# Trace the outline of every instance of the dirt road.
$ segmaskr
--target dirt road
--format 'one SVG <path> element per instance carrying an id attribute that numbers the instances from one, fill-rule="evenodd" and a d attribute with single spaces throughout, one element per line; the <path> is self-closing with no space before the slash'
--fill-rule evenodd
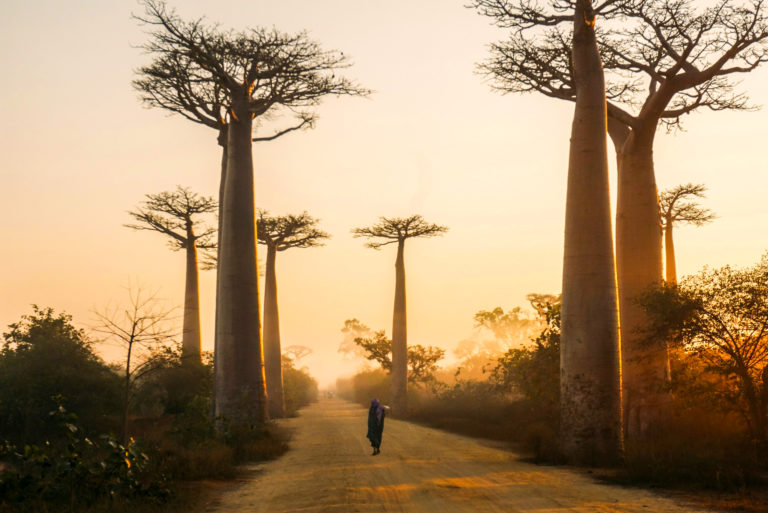
<path id="1" fill-rule="evenodd" d="M 367 411 L 359 406 L 338 400 L 325 400 L 302 411 L 300 417 L 282 421 L 293 433 L 290 451 L 279 460 L 259 465 L 251 480 L 225 493 L 206 507 L 207 512 L 245 513 L 260 512 L 280 513 L 295 512 L 418 512 L 451 513 L 465 512 L 608 513 L 678 513 L 698 511 L 644 491 L 600 484 L 580 474 L 563 469 L 529 464 L 514 460 L 516 455 L 472 439 L 392 419 L 386 420 L 381 454 L 373 457 L 365 436 Z"/>

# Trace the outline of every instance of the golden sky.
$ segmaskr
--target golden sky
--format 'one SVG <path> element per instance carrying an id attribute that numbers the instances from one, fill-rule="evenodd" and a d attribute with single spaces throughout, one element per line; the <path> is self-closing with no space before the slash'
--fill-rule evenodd
<path id="1" fill-rule="evenodd" d="M 333 237 L 324 248 L 288 250 L 277 257 L 282 345 L 306 345 L 315 351 L 303 361 L 324 385 L 353 369 L 336 353 L 344 319 L 355 317 L 375 329 L 391 330 L 395 253 L 391 245 L 376 253 L 351 236 L 349 229 L 374 223 L 378 216 L 420 215 L 451 228 L 443 238 L 409 241 L 406 247 L 409 342 L 452 348 L 472 333 L 472 316 L 477 310 L 524 305 L 526 292 L 557 293 L 560 289 L 565 185 L 572 105 L 534 95 L 499 96 L 473 69 L 487 54 L 487 44 L 505 36 L 457 0 L 391 1 L 319 0 L 178 0 L 172 3 L 186 20 L 202 16 L 225 27 L 273 26 L 291 32 L 305 29 L 327 48 L 341 50 L 356 63 L 346 74 L 377 92 L 368 99 L 328 99 L 319 109 L 317 128 L 254 146 L 256 205 L 277 214 L 310 212 Z M 220 157 L 214 131 L 161 111 L 143 109 L 130 85 L 135 69 L 148 60 L 137 47 L 147 38 L 130 15 L 141 8 L 132 0 L 4 0 L 0 5 L 0 113 L 0 234 L 4 243 L 0 268 L 0 328 L 18 320 L 35 303 L 71 313 L 80 327 L 92 322 L 91 310 L 122 299 L 129 279 L 160 290 L 170 304 L 183 304 L 184 255 L 169 250 L 160 234 L 130 231 L 122 226 L 143 196 L 184 185 L 203 195 L 217 195 Z M 710 189 L 706 205 L 720 217 L 704 228 L 683 227 L 675 232 L 679 274 L 690 274 L 704 265 L 751 265 L 768 249 L 768 167 L 765 156 L 768 110 L 754 112 L 698 113 L 685 117 L 685 132 L 658 135 L 655 156 L 660 189 L 687 182 L 705 183 Z M 214 274 L 208 271 L 200 277 L 204 349 L 213 349 Z M 756 104 L 768 104 L 768 70 L 746 76 L 741 86 Z"/>

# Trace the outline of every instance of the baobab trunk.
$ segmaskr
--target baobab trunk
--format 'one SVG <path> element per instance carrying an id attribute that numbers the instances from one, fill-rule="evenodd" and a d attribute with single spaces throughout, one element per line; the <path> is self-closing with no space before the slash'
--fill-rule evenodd
<path id="1" fill-rule="evenodd" d="M 284 414 L 284 406 L 281 357 L 281 350 L 277 296 L 276 271 L 275 267 L 277 248 L 271 244 L 268 248 L 266 263 L 264 304 L 264 348 L 266 383 L 269 405 L 269 413 L 271 418 L 281 418 Z"/>
<path id="2" fill-rule="evenodd" d="M 677 283 L 676 276 L 677 276 L 676 269 L 675 252 L 673 238 L 673 220 L 668 216 L 665 221 L 664 239 L 665 255 L 665 281 L 669 284 L 673 285 Z"/>
<path id="3" fill-rule="evenodd" d="M 187 232 L 186 263 L 186 276 L 185 299 L 182 340 L 182 365 L 197 364 L 201 363 L 201 345 L 200 322 L 199 294 L 197 249 L 192 229 L 188 227 Z"/>
<path id="4" fill-rule="evenodd" d="M 617 269 L 622 349 L 623 408 L 625 419 L 625 436 L 629 439 L 641 439 L 649 435 L 649 430 L 657 421 L 666 395 L 663 389 L 667 379 L 668 359 L 666 340 L 648 341 L 641 331 L 647 326 L 647 318 L 637 300 L 640 295 L 652 286 L 660 284 L 662 277 L 662 255 L 658 197 L 654 171 L 652 146 L 655 126 L 632 131 L 618 153 L 617 238 Z"/>
<path id="5" fill-rule="evenodd" d="M 268 419 L 260 327 L 258 278 L 257 267 L 253 167 L 251 151 L 251 139 L 252 119 L 247 109 L 234 107 L 239 116 L 229 123 L 227 133 L 227 163 L 220 222 L 217 286 L 216 348 L 214 370 L 215 416 L 223 416 L 234 424 L 247 425 Z"/>
<path id="6" fill-rule="evenodd" d="M 224 191 L 226 174 L 227 158 L 228 157 L 227 146 L 228 132 L 227 125 L 223 125 L 219 130 L 217 138 L 217 142 L 222 149 L 220 180 L 220 185 L 218 199 L 218 217 L 217 240 L 216 271 L 216 292 L 218 296 L 219 286 L 219 270 L 218 263 L 221 259 L 220 244 L 223 209 Z M 218 345 L 218 325 L 219 311 L 218 298 L 217 296 L 215 306 L 215 324 L 216 328 L 214 332 L 214 357 L 219 354 Z M 211 417 L 216 417 L 216 393 L 214 392 L 211 397 L 210 412 Z"/>
<path id="7" fill-rule="evenodd" d="M 562 309 L 561 382 L 561 423 L 563 451 L 570 460 L 577 463 L 597 463 L 614 461 L 620 457 L 622 449 L 620 397 L 620 357 L 616 284 L 612 238 L 606 140 L 606 108 L 603 72 L 594 34 L 594 17 L 589 0 L 579 0 L 574 11 L 573 66 L 577 93 L 570 146 L 565 230 Z"/>
<path id="8" fill-rule="evenodd" d="M 392 339 L 391 404 L 393 414 L 404 417 L 407 413 L 407 329 L 404 254 L 404 240 L 399 240 L 398 244 L 397 255 L 395 266 L 396 270 L 396 280 L 393 319 Z"/>

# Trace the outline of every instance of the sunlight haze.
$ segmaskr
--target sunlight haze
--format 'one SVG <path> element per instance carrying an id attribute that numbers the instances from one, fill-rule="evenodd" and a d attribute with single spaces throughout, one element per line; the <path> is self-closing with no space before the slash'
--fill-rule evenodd
<path id="1" fill-rule="evenodd" d="M 560 293 L 567 161 L 573 104 L 535 95 L 499 95 L 474 68 L 487 57 L 487 45 L 506 36 L 461 1 L 435 0 L 382 2 L 285 0 L 278 2 L 231 0 L 212 2 L 183 0 L 169 3 L 183 19 L 203 18 L 224 28 L 273 27 L 286 32 L 306 31 L 325 48 L 343 51 L 355 64 L 342 73 L 375 92 L 368 98 L 330 98 L 319 105 L 317 127 L 253 145 L 256 206 L 278 215 L 308 211 L 332 237 L 324 247 L 286 251 L 276 259 L 282 346 L 305 345 L 314 351 L 301 361 L 324 387 L 357 368 L 337 352 L 344 320 L 354 317 L 374 329 L 392 330 L 395 248 L 367 249 L 349 230 L 375 223 L 379 216 L 420 216 L 450 228 L 444 237 L 408 241 L 405 248 L 408 302 L 408 342 L 453 349 L 473 332 L 473 314 L 482 309 L 526 307 L 526 293 Z M 185 186 L 204 196 L 218 196 L 221 152 L 214 130 L 142 105 L 131 85 L 136 69 L 150 59 L 137 47 L 146 41 L 146 29 L 130 16 L 142 8 L 132 0 L 65 2 L 50 0 L 4 0 L 0 8 L 0 100 L 4 121 L 0 129 L 0 229 L 4 245 L 0 275 L 0 327 L 16 322 L 36 304 L 72 314 L 76 325 L 86 328 L 93 320 L 92 310 L 125 299 L 124 287 L 133 280 L 160 292 L 170 305 L 183 305 L 184 253 L 171 251 L 161 235 L 125 229 L 131 211 L 149 194 Z M 751 112 L 703 112 L 684 117 L 682 132 L 657 134 L 655 161 L 659 190 L 690 182 L 706 184 L 709 193 L 703 202 L 718 218 L 704 227 L 676 227 L 677 266 L 680 277 L 710 265 L 753 265 L 768 248 L 768 166 L 764 155 L 768 109 Z M 203 350 L 213 351 L 215 271 L 200 271 Z M 757 105 L 768 105 L 768 69 L 744 75 L 740 88 Z M 281 124 L 278 120 L 258 133 L 267 136 Z M 610 179 L 615 190 L 615 164 Z"/>

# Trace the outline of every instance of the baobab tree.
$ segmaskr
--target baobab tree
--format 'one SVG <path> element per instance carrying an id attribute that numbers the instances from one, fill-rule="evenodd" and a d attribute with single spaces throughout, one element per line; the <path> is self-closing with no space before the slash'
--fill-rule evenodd
<path id="1" fill-rule="evenodd" d="M 695 184 L 689 183 L 664 191 L 660 195 L 660 215 L 662 228 L 664 232 L 665 264 L 665 281 L 669 284 L 677 284 L 676 263 L 673 236 L 673 229 L 675 225 L 684 224 L 692 224 L 696 226 L 701 226 L 713 220 L 715 216 L 711 210 L 700 207 L 693 198 L 704 198 L 707 188 L 702 184 Z"/>
<path id="2" fill-rule="evenodd" d="M 639 295 L 662 280 L 662 248 L 657 189 L 653 158 L 653 143 L 659 126 L 672 130 L 679 127 L 683 116 L 696 110 L 748 110 L 747 97 L 735 91 L 735 75 L 752 71 L 768 59 L 768 30 L 764 0 L 749 1 L 721 0 L 709 8 L 697 8 L 694 0 L 604 0 L 596 2 L 594 8 L 604 21 L 597 36 L 606 76 L 608 132 L 616 150 L 618 167 L 616 235 L 616 261 L 619 293 L 622 358 L 623 396 L 627 435 L 635 438 L 644 436 L 655 422 L 666 399 L 665 387 L 668 362 L 666 340 L 647 341 L 639 333 L 648 320 L 637 302 Z M 479 69 L 492 79 L 493 87 L 503 93 L 537 92 L 553 98 L 577 101 L 577 90 L 571 64 L 571 35 L 559 23 L 575 0 L 552 0 L 548 3 L 559 10 L 555 18 L 544 16 L 526 0 L 473 0 L 472 5 L 500 26 L 512 29 L 511 39 L 491 45 L 491 57 Z M 538 28 L 537 38 L 524 37 L 524 32 Z M 516 8 L 525 14 L 524 18 L 513 16 Z"/>
<path id="3" fill-rule="evenodd" d="M 201 346 L 198 271 L 198 250 L 215 250 L 216 246 L 214 239 L 216 229 L 203 226 L 194 218 L 199 215 L 215 212 L 218 205 L 213 198 L 199 196 L 186 188 L 178 186 L 175 192 L 164 192 L 146 195 L 146 200 L 136 210 L 128 212 L 139 224 L 127 224 L 123 226 L 136 230 L 146 230 L 158 232 L 169 238 L 168 243 L 173 251 L 184 249 L 186 254 L 186 274 L 182 344 L 182 364 L 201 363 Z"/>
<path id="4" fill-rule="evenodd" d="M 617 459 L 621 455 L 620 364 L 616 284 L 610 215 L 610 201 L 606 139 L 606 104 L 604 76 L 596 41 L 595 30 L 597 15 L 590 0 L 577 0 L 573 12 L 572 63 L 576 96 L 569 157 L 566 208 L 562 297 L 561 372 L 561 440 L 565 454 L 575 462 L 609 461 Z"/>
<path id="5" fill-rule="evenodd" d="M 304 212 L 298 215 L 270 216 L 268 211 L 258 210 L 257 233 L 258 242 L 267 247 L 264 305 L 264 350 L 265 370 L 270 416 L 274 418 L 284 417 L 284 404 L 282 380 L 282 357 L 280 337 L 278 304 L 277 299 L 276 261 L 277 253 L 294 248 L 307 248 L 320 246 L 331 236 L 317 228 L 318 220 Z"/>
<path id="6" fill-rule="evenodd" d="M 316 106 L 328 95 L 365 95 L 369 92 L 339 74 L 339 70 L 350 66 L 348 59 L 340 52 L 325 50 L 305 33 L 287 34 L 274 29 L 258 28 L 240 32 L 224 31 L 216 26 L 208 26 L 200 19 L 189 22 L 183 20 L 159 0 L 144 0 L 145 13 L 136 18 L 151 29 L 149 42 L 142 46 L 153 58 L 152 63 L 140 69 L 134 85 L 149 106 L 160 107 L 217 130 L 219 144 L 223 147 L 219 223 L 214 384 L 214 412 L 237 424 L 248 424 L 268 418 L 260 329 L 252 148 L 253 140 L 272 140 L 292 131 L 311 126 L 316 116 L 308 110 Z M 254 137 L 254 130 L 264 120 L 274 118 L 285 112 L 293 113 L 298 121 L 295 125 L 265 137 Z"/>
<path id="7" fill-rule="evenodd" d="M 396 277 L 392 337 L 392 366 L 391 403 L 393 414 L 404 416 L 407 412 L 407 374 L 408 356 L 404 248 L 405 241 L 410 238 L 431 237 L 441 236 L 448 231 L 447 227 L 426 222 L 420 214 L 405 218 L 392 218 L 380 217 L 379 223 L 370 227 L 358 228 L 352 230 L 354 237 L 363 237 L 374 240 L 367 243 L 367 247 L 377 250 L 386 245 L 397 244 L 397 253 L 395 265 Z"/>
<path id="8" fill-rule="evenodd" d="M 616 2 L 608 0 L 594 7 L 590 0 L 558 1 L 536 4 L 523 0 L 478 0 L 474 3 L 481 13 L 493 17 L 497 25 L 514 29 L 509 44 L 515 50 L 533 45 L 534 39 L 558 33 L 562 44 L 559 48 L 569 65 L 571 91 L 575 105 L 571 135 L 567 186 L 562 297 L 561 390 L 561 444 L 566 457 L 577 463 L 603 462 L 617 459 L 622 451 L 620 393 L 620 362 L 617 301 L 610 207 L 606 137 L 606 98 L 604 74 L 598 49 L 595 28 L 598 18 L 602 25 L 615 9 Z M 498 81 L 508 80 L 517 86 L 516 78 L 499 73 Z M 493 51 L 498 54 L 506 45 L 495 45 Z M 567 25 L 572 26 L 572 33 L 568 33 Z"/>
<path id="9" fill-rule="evenodd" d="M 284 355 L 288 358 L 293 362 L 296 362 L 313 353 L 312 349 L 308 347 L 300 345 L 292 345 L 286 347 L 283 351 Z"/>

